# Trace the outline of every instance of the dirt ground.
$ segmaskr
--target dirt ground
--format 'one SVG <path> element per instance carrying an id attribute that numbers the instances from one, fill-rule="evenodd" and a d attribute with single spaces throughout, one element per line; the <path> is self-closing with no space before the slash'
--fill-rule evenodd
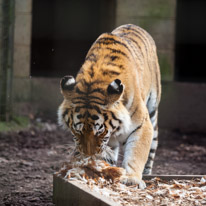
<path id="1" fill-rule="evenodd" d="M 6 133 L 0 133 L 0 205 L 16 205 L 14 206 L 24 205 L 28 206 L 33 205 L 39 206 L 44 205 L 52 206 L 52 174 L 59 169 L 63 162 L 66 161 L 69 154 L 69 148 L 72 143 L 71 135 L 67 132 L 63 131 L 54 124 L 48 123 L 44 123 L 42 128 L 32 127 L 29 129 L 22 131 Z M 177 131 L 160 130 L 159 139 L 159 145 L 152 174 L 206 174 L 206 134 L 183 134 Z"/>

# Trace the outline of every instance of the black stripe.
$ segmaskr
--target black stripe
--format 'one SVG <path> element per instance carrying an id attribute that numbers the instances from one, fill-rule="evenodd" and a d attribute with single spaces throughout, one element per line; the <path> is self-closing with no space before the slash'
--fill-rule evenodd
<path id="1" fill-rule="evenodd" d="M 89 99 L 94 99 L 99 100 L 104 102 L 104 100 L 96 96 L 88 96 Z"/>
<path id="2" fill-rule="evenodd" d="M 63 119 L 64 119 L 64 118 L 66 115 L 66 113 L 67 115 L 69 111 L 68 107 L 67 110 L 66 108 L 62 115 Z"/>
<path id="3" fill-rule="evenodd" d="M 111 76 L 115 76 L 120 75 L 120 73 L 115 71 L 105 70 L 101 73 L 105 76 L 107 75 Z"/>
<path id="4" fill-rule="evenodd" d="M 149 166 L 145 166 L 145 169 L 151 169 L 153 167 Z"/>
<path id="5" fill-rule="evenodd" d="M 86 86 L 88 87 L 88 90 L 91 86 L 91 83 L 87 82 L 84 78 L 82 81 L 81 79 L 81 83 Z"/>
<path id="6" fill-rule="evenodd" d="M 90 68 L 91 71 L 89 71 L 89 74 L 92 79 L 94 76 L 94 71 L 93 64 Z"/>
<path id="7" fill-rule="evenodd" d="M 127 58 L 129 58 L 126 53 L 120 50 L 111 48 L 109 47 L 103 48 L 100 46 L 95 45 L 95 47 L 93 47 L 90 51 L 90 52 L 94 52 L 96 50 L 106 49 L 112 52 L 110 53 L 112 54 L 119 54 Z"/>
<path id="8" fill-rule="evenodd" d="M 108 37 L 104 37 L 99 39 L 98 39 L 96 43 L 101 44 L 102 43 L 104 45 L 118 44 L 123 46 L 124 47 L 131 53 L 131 51 L 126 44 L 114 39 L 115 38 Z"/>
<path id="9" fill-rule="evenodd" d="M 91 54 L 87 57 L 86 58 L 85 60 L 87 60 L 96 62 L 97 60 L 97 58 L 95 54 L 93 53 Z"/>
<path id="10" fill-rule="evenodd" d="M 127 139 L 135 132 L 142 127 L 142 124 L 140 125 L 133 130 L 130 134 Z"/>
<path id="11" fill-rule="evenodd" d="M 155 153 L 156 151 L 156 149 L 150 149 L 150 153 Z"/>
<path id="12" fill-rule="evenodd" d="M 108 116 L 105 112 L 103 115 L 104 117 L 104 121 L 107 121 L 108 120 Z"/>
<path id="13" fill-rule="evenodd" d="M 66 122 L 68 126 L 70 124 L 70 120 L 72 119 L 68 118 L 67 122 Z"/>
<path id="14" fill-rule="evenodd" d="M 114 61 L 120 58 L 119 56 L 113 55 L 111 53 L 106 55 L 105 55 L 104 59 L 108 59 L 107 60 L 109 59 L 110 61 Z"/>
<path id="15" fill-rule="evenodd" d="M 142 127 L 143 123 L 142 124 L 135 128 L 129 135 L 126 139 L 126 142 L 123 143 L 124 146 L 130 136 L 134 133 L 139 129 Z"/>
<path id="16" fill-rule="evenodd" d="M 140 46 L 137 41 L 136 41 L 132 38 L 128 37 L 128 39 L 134 43 L 139 49 L 143 57 L 144 57 L 144 53 L 143 52 L 142 47 L 140 47 Z M 145 48 L 146 50 L 148 49 L 146 48 Z M 147 51 L 146 54 L 147 56 Z"/>
<path id="17" fill-rule="evenodd" d="M 120 54 L 128 58 L 129 58 L 127 55 L 127 54 L 120 50 L 115 49 L 108 47 L 104 48 L 111 51 L 111 53 L 117 54 L 115 53 Z"/>
<path id="18" fill-rule="evenodd" d="M 95 93 L 96 92 L 104 95 L 105 91 L 104 90 L 100 88 L 95 88 L 97 89 L 92 89 L 94 90 L 90 91 L 90 95 L 92 93 Z"/>
<path id="19" fill-rule="evenodd" d="M 90 86 L 93 86 L 95 84 L 100 84 L 105 82 L 100 80 L 96 80 L 94 81 L 89 83 Z"/>
<path id="20" fill-rule="evenodd" d="M 84 101 L 88 100 L 88 98 L 83 96 L 79 96 L 81 97 L 76 97 L 72 99 L 75 100 L 86 100 Z"/>
<path id="21" fill-rule="evenodd" d="M 122 70 L 126 70 L 125 69 L 123 65 L 119 65 L 115 63 L 111 62 L 107 62 L 106 65 L 110 65 L 116 67 L 117 67 Z"/>
<path id="22" fill-rule="evenodd" d="M 111 114 L 113 119 L 119 121 L 117 122 L 122 123 L 122 121 L 116 117 L 114 113 L 112 111 Z"/>
<path id="23" fill-rule="evenodd" d="M 82 122 L 77 122 L 79 123 L 74 124 L 75 127 L 80 124 L 82 124 Z"/>
<path id="24" fill-rule="evenodd" d="M 84 118 L 89 115 L 89 112 L 87 111 L 81 116 Z"/>
<path id="25" fill-rule="evenodd" d="M 131 115 L 131 119 L 133 116 L 136 112 L 138 108 L 137 106 Z"/>
<path id="26" fill-rule="evenodd" d="M 84 106 L 86 106 L 93 103 L 96 104 L 105 106 L 106 104 L 101 102 L 95 101 L 84 102 L 80 101 L 72 101 L 73 104 L 84 104 L 82 106 L 86 105 Z"/>
<path id="27" fill-rule="evenodd" d="M 139 29 L 140 29 L 142 33 L 140 33 L 140 31 L 134 28 L 133 28 L 129 27 L 131 28 L 126 28 L 126 30 L 129 30 L 139 34 L 143 37 L 142 34 L 145 35 L 146 35 L 144 30 L 139 27 Z"/>
<path id="28" fill-rule="evenodd" d="M 122 65 L 118 65 L 118 68 L 122 69 L 120 70 L 125 70 L 124 66 Z"/>
<path id="29" fill-rule="evenodd" d="M 153 111 L 149 113 L 150 119 L 154 117 L 156 113 L 156 109 L 154 110 Z"/>
<path id="30" fill-rule="evenodd" d="M 73 113 L 72 111 L 70 116 L 72 121 L 73 121 Z"/>
<path id="31" fill-rule="evenodd" d="M 117 128 L 112 124 L 112 120 L 110 120 L 109 123 L 113 130 L 114 129 Z"/>
<path id="32" fill-rule="evenodd" d="M 73 104 L 85 104 L 85 102 L 83 101 L 72 101 Z"/>
<path id="33" fill-rule="evenodd" d="M 139 36 L 137 37 L 141 39 L 145 47 L 146 52 L 148 57 L 149 57 L 148 47 L 149 49 L 151 45 L 151 41 L 150 43 L 148 36 L 147 38 L 148 35 L 144 32 L 146 31 L 140 30 L 142 31 L 133 30 L 136 34 L 140 34 L 136 36 Z"/>
<path id="34" fill-rule="evenodd" d="M 79 112 L 81 108 L 81 106 L 80 108 L 79 106 L 75 108 L 75 112 Z"/>
<path id="35" fill-rule="evenodd" d="M 95 84 L 99 84 L 103 82 L 98 80 L 92 82 L 88 82 L 84 79 L 82 79 L 81 82 L 83 87 L 87 87 L 87 93 L 86 93 L 82 91 L 81 92 L 80 90 L 81 94 L 85 94 L 85 95 L 91 92 L 91 93 L 95 91 L 93 90 L 91 91 L 90 91 L 92 86 Z M 101 90 L 99 89 L 98 89 L 99 92 Z M 97 91 L 96 89 L 95 92 L 96 91 Z"/>
<path id="36" fill-rule="evenodd" d="M 114 55 L 110 56 L 111 61 L 116 61 L 114 60 L 119 59 L 119 57 L 117 56 L 112 56 Z"/>
<path id="37" fill-rule="evenodd" d="M 95 105 L 85 104 L 84 105 L 76 107 L 75 110 L 75 112 L 79 112 L 81 108 L 82 110 L 83 108 L 86 109 L 92 109 L 96 110 L 100 115 L 101 113 L 101 111 L 98 106 Z"/>
<path id="38" fill-rule="evenodd" d="M 85 96 L 87 97 L 83 96 L 81 96 L 73 98 L 73 102 L 75 100 L 82 100 L 88 102 L 92 101 L 90 100 L 93 99 L 99 100 L 103 102 L 104 102 L 104 100 L 96 96 Z"/>
<path id="39" fill-rule="evenodd" d="M 78 107 L 82 108 L 86 108 L 91 109 L 96 105 L 92 105 L 90 104 L 95 104 L 105 106 L 106 104 L 101 102 L 95 101 L 84 102 L 80 101 L 72 101 L 73 104 L 81 104 L 83 105 Z"/>
<path id="40" fill-rule="evenodd" d="M 151 140 L 153 141 L 158 141 L 158 137 L 156 137 Z"/>
<path id="41" fill-rule="evenodd" d="M 127 33 L 130 33 L 134 35 L 142 41 L 144 45 L 146 52 L 148 58 L 149 58 L 149 54 L 148 49 L 150 46 L 149 38 L 145 37 L 147 36 L 147 34 L 143 29 L 139 28 L 140 30 L 140 31 L 134 28 L 129 27 L 125 29 L 130 32 Z"/>
<path id="42" fill-rule="evenodd" d="M 92 109 L 94 109 L 100 114 L 101 114 L 101 110 L 98 108 L 100 107 L 98 107 L 94 105 L 93 104 Z"/>
<path id="43" fill-rule="evenodd" d="M 137 38 L 141 40 L 144 45 L 144 47 L 147 53 L 148 53 L 148 49 L 146 43 L 147 41 L 146 40 L 142 35 L 142 34 L 135 30 L 131 30 L 135 32 L 128 32 L 125 34 L 131 34 L 135 36 Z M 138 44 L 137 41 L 136 44 Z"/>
<path id="44" fill-rule="evenodd" d="M 138 43 L 139 42 L 135 41 L 136 40 L 128 36 L 126 36 L 126 38 L 133 42 L 133 44 L 134 42 L 137 47 L 138 47 L 142 54 L 143 55 L 142 49 Z M 127 34 L 126 32 L 125 34 Z"/>
<path id="45" fill-rule="evenodd" d="M 82 94 L 86 95 L 86 93 L 82 91 L 77 87 L 76 86 L 76 91 L 78 94 Z"/>

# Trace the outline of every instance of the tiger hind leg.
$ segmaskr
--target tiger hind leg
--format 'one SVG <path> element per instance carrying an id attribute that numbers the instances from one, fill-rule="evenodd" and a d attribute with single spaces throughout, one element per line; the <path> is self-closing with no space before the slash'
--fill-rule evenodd
<path id="1" fill-rule="evenodd" d="M 156 151 L 158 144 L 158 131 L 157 120 L 158 112 L 156 108 L 154 111 L 150 112 L 150 119 L 152 123 L 154 131 L 153 136 L 152 142 L 151 145 L 149 154 L 148 159 L 145 165 L 145 167 L 143 173 L 144 174 L 150 174 L 152 173 L 152 169 L 154 161 Z"/>

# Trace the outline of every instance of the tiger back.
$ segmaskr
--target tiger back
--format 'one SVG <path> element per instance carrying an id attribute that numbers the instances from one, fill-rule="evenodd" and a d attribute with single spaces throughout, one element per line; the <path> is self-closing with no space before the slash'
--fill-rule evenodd
<path id="1" fill-rule="evenodd" d="M 75 145 L 77 154 L 88 156 L 97 155 L 106 160 L 113 165 L 117 163 L 120 144 L 124 146 L 124 156 L 122 166 L 127 170 L 127 175 L 121 181 L 126 184 L 139 184 L 139 188 L 144 188 L 145 184 L 142 180 L 142 172 L 150 174 L 157 145 L 157 139 L 158 129 L 157 125 L 158 107 L 161 93 L 160 74 L 155 44 L 151 36 L 143 29 L 134 25 L 128 24 L 119 27 L 110 33 L 104 33 L 95 41 L 88 52 L 83 65 L 75 78 L 71 76 L 65 76 L 61 81 L 61 92 L 64 98 L 63 102 L 60 106 L 58 112 L 59 123 L 65 127 L 70 129 L 74 136 Z"/>

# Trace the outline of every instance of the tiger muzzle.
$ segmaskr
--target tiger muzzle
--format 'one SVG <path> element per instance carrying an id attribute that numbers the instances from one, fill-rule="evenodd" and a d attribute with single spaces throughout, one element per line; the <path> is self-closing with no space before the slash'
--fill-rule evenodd
<path id="1" fill-rule="evenodd" d="M 81 145 L 82 147 L 82 151 L 85 155 L 90 156 L 94 155 L 98 153 L 99 153 L 100 150 L 99 139 L 98 137 L 94 135 L 92 130 L 87 128 L 88 129 L 83 131 L 85 131 L 84 133 L 80 138 Z"/>

